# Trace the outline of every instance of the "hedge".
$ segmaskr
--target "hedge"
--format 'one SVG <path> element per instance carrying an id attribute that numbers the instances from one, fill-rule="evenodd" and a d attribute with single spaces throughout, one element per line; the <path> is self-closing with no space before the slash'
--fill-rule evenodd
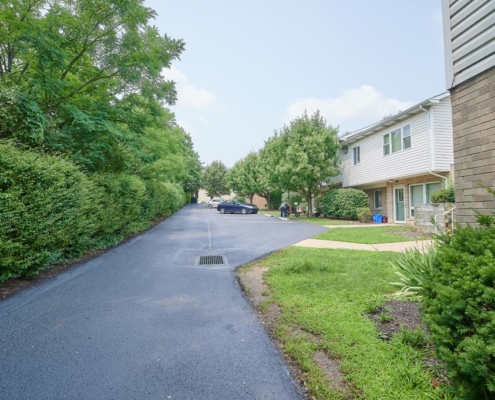
<path id="1" fill-rule="evenodd" d="M 86 176 L 71 163 L 58 157 L 42 156 L 34 152 L 22 151 L 7 143 L 0 143 L 0 218 L 0 281 L 15 277 L 33 275 L 41 268 L 63 259 L 80 255 L 87 249 L 96 230 L 96 217 L 94 213 L 94 194 Z"/>
<path id="2" fill-rule="evenodd" d="M 176 184 L 151 180 L 144 180 L 137 176 L 124 174 L 98 174 L 88 177 L 74 164 L 60 157 L 42 155 L 32 151 L 22 150 L 8 142 L 0 142 L 0 228 L 0 282 L 10 278 L 32 276 L 48 266 L 67 259 L 80 256 L 89 250 L 107 247 L 120 241 L 128 235 L 149 227 L 153 218 L 163 215 L 169 215 L 184 205 L 185 197 L 182 188 Z"/>

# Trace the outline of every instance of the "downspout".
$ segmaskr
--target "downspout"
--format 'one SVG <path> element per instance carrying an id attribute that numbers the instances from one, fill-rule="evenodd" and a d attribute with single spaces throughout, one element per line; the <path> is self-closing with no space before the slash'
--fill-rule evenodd
<path id="1" fill-rule="evenodd" d="M 429 153 L 429 168 L 428 173 L 434 176 L 441 178 L 444 182 L 444 187 L 447 179 L 446 177 L 433 172 L 434 166 L 435 148 L 434 137 L 431 108 L 428 109 L 421 106 L 418 107 L 423 111 L 427 113 L 427 125 L 428 133 L 429 147 L 428 145 Z"/>

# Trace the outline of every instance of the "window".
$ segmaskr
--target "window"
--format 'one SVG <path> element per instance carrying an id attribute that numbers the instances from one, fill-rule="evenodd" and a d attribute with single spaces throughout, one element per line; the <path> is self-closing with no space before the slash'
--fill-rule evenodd
<path id="1" fill-rule="evenodd" d="M 429 197 L 431 193 L 441 188 L 441 182 L 433 182 L 431 183 L 422 184 L 414 185 L 409 185 L 410 199 L 410 217 L 414 219 L 414 206 L 421 204 L 427 204 L 431 203 Z"/>
<path id="2" fill-rule="evenodd" d="M 424 190 L 423 185 L 413 185 L 415 186 L 410 186 L 410 217 L 414 219 L 414 205 L 419 204 L 424 204 Z"/>
<path id="3" fill-rule="evenodd" d="M 391 132 L 392 152 L 393 153 L 402 150 L 401 131 L 401 129 L 397 129 L 397 130 Z"/>
<path id="4" fill-rule="evenodd" d="M 353 165 L 356 165 L 360 163 L 360 147 L 358 146 L 353 148 Z"/>
<path id="5" fill-rule="evenodd" d="M 383 137 L 383 154 L 386 155 L 390 154 L 390 149 L 389 136 L 388 134 Z"/>
<path id="6" fill-rule="evenodd" d="M 411 147 L 411 132 L 410 125 L 408 124 L 389 133 L 383 136 L 383 154 L 386 155 L 400 151 Z"/>
<path id="7" fill-rule="evenodd" d="M 442 186 L 440 182 L 433 182 L 435 183 L 430 183 L 426 184 L 426 201 L 427 203 L 431 203 L 430 197 L 431 193 L 439 189 L 441 189 Z"/>
<path id="8" fill-rule="evenodd" d="M 381 209 L 382 207 L 382 191 L 380 190 L 375 190 L 374 193 L 374 209 Z"/>
<path id="9" fill-rule="evenodd" d="M 402 128 L 402 132 L 403 148 L 406 149 L 411 147 L 411 146 L 410 125 L 407 125 Z"/>

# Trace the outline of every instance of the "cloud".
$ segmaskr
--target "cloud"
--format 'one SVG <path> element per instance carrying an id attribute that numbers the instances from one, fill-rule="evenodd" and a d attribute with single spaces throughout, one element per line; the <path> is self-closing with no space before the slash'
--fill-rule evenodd
<path id="1" fill-rule="evenodd" d="M 186 131 L 194 140 L 194 138 L 198 138 L 201 136 L 197 134 L 195 130 L 191 129 L 191 126 L 186 121 L 182 120 L 177 120 L 176 123 Z"/>
<path id="2" fill-rule="evenodd" d="M 180 72 L 178 68 L 173 65 L 169 68 L 171 69 L 164 68 L 162 71 L 162 76 L 166 78 L 165 79 L 174 81 L 177 83 L 186 83 L 188 82 L 188 78 L 181 72 Z"/>
<path id="3" fill-rule="evenodd" d="M 215 105 L 216 101 L 216 94 L 207 89 L 202 87 L 198 87 L 190 83 L 186 75 L 181 72 L 178 68 L 172 65 L 171 68 L 162 70 L 162 74 L 165 79 L 174 81 L 176 84 L 178 96 L 178 100 L 177 105 L 188 108 L 201 109 L 208 109 Z"/>
<path id="4" fill-rule="evenodd" d="M 205 109 L 209 108 L 215 104 L 216 99 L 216 95 L 212 92 L 204 88 L 193 86 L 195 85 L 185 85 L 178 88 L 178 105 L 180 106 L 193 108 L 198 109 Z"/>
<path id="5" fill-rule="evenodd" d="M 412 106 L 412 102 L 402 102 L 396 99 L 389 98 L 371 86 L 363 85 L 358 88 L 349 89 L 343 93 L 340 97 L 324 99 L 313 97 L 299 100 L 291 104 L 287 107 L 284 119 L 286 123 L 302 115 L 306 109 L 310 116 L 317 110 L 326 118 L 328 123 L 334 126 L 341 125 L 355 125 L 351 122 L 361 123 L 366 120 L 369 123 L 379 121 L 382 117 L 402 111 Z M 361 126 L 354 126 L 354 130 Z"/>

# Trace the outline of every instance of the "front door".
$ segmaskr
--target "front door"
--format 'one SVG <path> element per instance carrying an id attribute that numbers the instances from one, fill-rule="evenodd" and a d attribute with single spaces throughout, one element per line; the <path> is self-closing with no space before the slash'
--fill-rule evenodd
<path id="1" fill-rule="evenodd" d="M 395 188 L 394 189 L 394 200 L 395 218 L 395 222 L 405 222 L 405 212 L 404 191 L 404 187 L 397 187 Z"/>

